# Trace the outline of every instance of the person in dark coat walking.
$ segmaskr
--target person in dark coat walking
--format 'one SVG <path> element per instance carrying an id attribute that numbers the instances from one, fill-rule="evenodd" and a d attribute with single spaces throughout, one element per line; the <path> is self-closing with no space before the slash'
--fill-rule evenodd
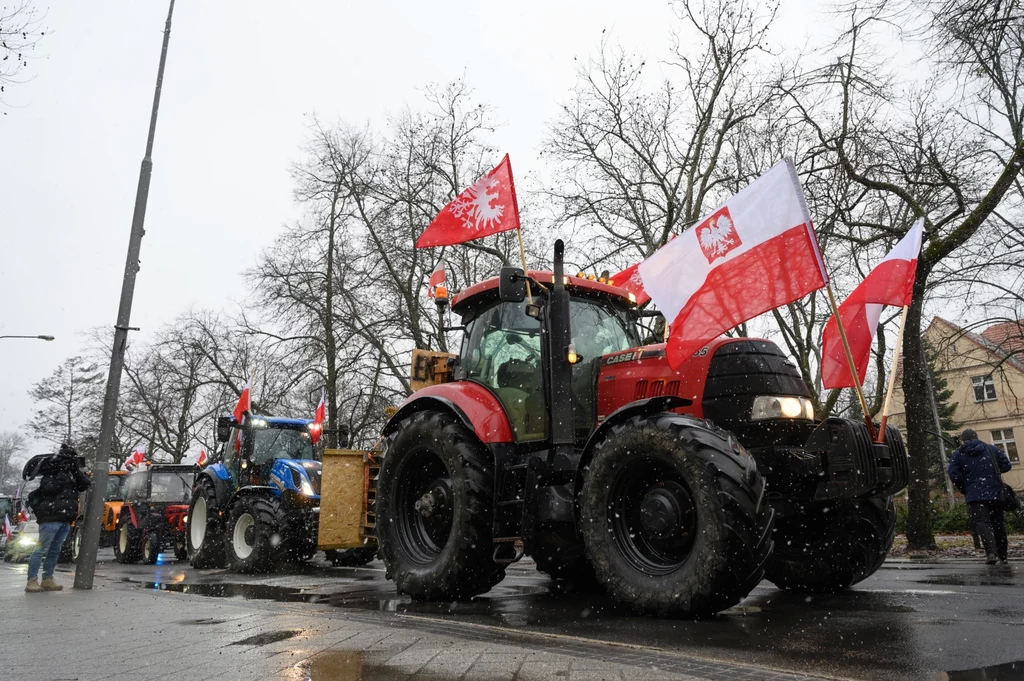
<path id="1" fill-rule="evenodd" d="M 980 440 L 973 429 L 965 429 L 961 435 L 961 445 L 953 454 L 948 466 L 948 475 L 954 486 L 965 496 L 973 528 L 981 538 L 986 552 L 986 562 L 991 565 L 998 561 L 1007 563 L 1008 543 L 1002 508 L 998 502 L 1002 486 L 999 472 L 1007 472 L 1012 468 L 1008 456 L 995 447 Z M 999 471 L 994 468 L 993 456 L 998 463 Z"/>
<path id="2" fill-rule="evenodd" d="M 39 527 L 39 545 L 29 559 L 26 592 L 59 591 L 64 587 L 56 584 L 53 575 L 62 546 L 70 530 L 70 522 L 76 519 L 79 513 L 79 494 L 90 487 L 90 482 L 80 467 L 77 452 L 64 443 L 57 454 L 43 463 L 39 472 L 42 476 L 39 487 L 30 494 L 28 500 Z M 42 564 L 42 582 L 37 581 L 40 564 Z"/>

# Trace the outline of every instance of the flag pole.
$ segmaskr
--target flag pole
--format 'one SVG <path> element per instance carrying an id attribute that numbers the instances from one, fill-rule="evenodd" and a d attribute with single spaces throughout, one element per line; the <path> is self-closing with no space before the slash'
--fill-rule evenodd
<path id="1" fill-rule="evenodd" d="M 523 268 L 524 275 L 527 275 L 526 284 L 526 289 L 529 304 L 533 305 L 530 283 L 528 276 L 528 268 L 525 254 L 525 250 L 521 224 L 516 229 Z"/>
<path id="2" fill-rule="evenodd" d="M 902 312 L 901 319 L 896 341 L 892 366 L 890 374 L 886 396 L 884 401 L 877 442 L 884 443 L 888 416 L 891 406 L 892 395 L 894 391 L 896 374 L 901 352 L 901 348 L 905 325 L 908 314 L 909 306 L 904 306 Z"/>
<path id="3" fill-rule="evenodd" d="M 854 388 L 859 399 L 870 438 L 875 440 L 875 432 L 867 404 L 862 391 L 858 374 L 841 317 L 830 281 L 826 286 L 830 303 L 848 363 L 854 383 Z"/>

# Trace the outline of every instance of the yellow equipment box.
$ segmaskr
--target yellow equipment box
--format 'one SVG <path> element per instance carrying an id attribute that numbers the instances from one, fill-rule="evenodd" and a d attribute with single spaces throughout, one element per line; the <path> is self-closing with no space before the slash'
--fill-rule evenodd
<path id="1" fill-rule="evenodd" d="M 372 509 L 375 493 L 375 479 L 379 470 L 378 452 L 358 450 L 327 449 L 323 455 L 318 543 L 320 549 L 348 549 L 376 545 L 376 540 L 373 533 L 375 521 Z"/>

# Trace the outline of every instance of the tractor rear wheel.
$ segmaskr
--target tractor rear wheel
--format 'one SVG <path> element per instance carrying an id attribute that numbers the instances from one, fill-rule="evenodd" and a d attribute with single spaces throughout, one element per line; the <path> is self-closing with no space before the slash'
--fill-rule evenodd
<path id="1" fill-rule="evenodd" d="M 766 578 L 783 589 L 810 593 L 829 593 L 841 590 L 865 579 L 880 567 L 893 544 L 896 515 L 891 495 L 832 503 L 820 503 L 806 506 L 801 514 L 778 519 L 774 532 L 775 550 L 767 566 Z"/>
<path id="2" fill-rule="evenodd" d="M 244 573 L 270 572 L 276 569 L 288 555 L 284 534 L 285 515 L 278 500 L 274 497 L 252 494 L 238 498 L 231 507 L 224 535 L 224 543 L 229 565 L 233 570 Z"/>
<path id="3" fill-rule="evenodd" d="M 584 479 L 581 501 L 581 522 L 586 550 L 598 579 L 612 596 L 641 610 L 667 616 L 696 617 L 709 616 L 739 602 L 759 583 L 772 548 L 771 530 L 774 513 L 764 497 L 765 484 L 753 460 L 730 434 L 693 417 L 663 413 L 636 417 L 617 425 L 597 447 Z"/>
<path id="4" fill-rule="evenodd" d="M 81 519 L 71 527 L 59 554 L 58 563 L 72 563 L 77 559 L 77 555 L 75 551 L 75 542 L 77 535 Z"/>
<path id="5" fill-rule="evenodd" d="M 401 424 L 389 443 L 378 479 L 376 505 L 379 554 L 385 565 L 387 577 L 395 581 L 398 591 L 419 600 L 450 600 L 471 597 L 488 591 L 504 578 L 504 567 L 493 561 L 493 534 L 494 472 L 490 454 L 473 433 L 449 414 L 428 411 L 415 414 Z"/>
<path id="6" fill-rule="evenodd" d="M 188 557 L 192 566 L 201 569 L 222 568 L 226 566 L 227 560 L 224 549 L 223 534 L 223 523 L 216 508 L 216 493 L 212 483 L 207 479 L 201 478 L 194 487 L 188 513 L 185 531 Z"/>
<path id="7" fill-rule="evenodd" d="M 114 545 L 115 558 L 119 563 L 126 564 L 137 562 L 141 556 L 141 530 L 132 526 L 129 513 L 127 511 L 120 516 L 117 528 L 117 533 Z"/>
<path id="8" fill-rule="evenodd" d="M 335 566 L 358 567 L 364 566 L 373 560 L 377 554 L 377 550 L 376 546 L 339 550 L 329 550 L 325 551 L 325 558 Z"/>

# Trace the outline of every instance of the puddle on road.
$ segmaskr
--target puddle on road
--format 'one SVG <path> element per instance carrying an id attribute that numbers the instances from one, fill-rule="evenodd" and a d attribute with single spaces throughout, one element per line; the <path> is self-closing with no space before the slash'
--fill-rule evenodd
<path id="1" fill-rule="evenodd" d="M 1016 661 L 982 668 L 945 672 L 937 674 L 936 681 L 1024 681 L 1024 661 Z"/>
<path id="2" fill-rule="evenodd" d="M 129 579 L 123 580 L 137 585 L 142 588 L 212 597 L 231 598 L 239 598 L 247 600 L 274 600 L 280 602 L 317 602 L 324 599 L 324 595 L 305 592 L 301 588 L 254 584 L 227 583 L 213 584 L 190 584 L 171 582 L 139 582 Z"/>
<path id="3" fill-rule="evenodd" d="M 177 621 L 176 624 L 185 625 L 213 625 L 226 623 L 229 620 L 210 618 L 200 618 L 196 619 Z"/>
<path id="4" fill-rule="evenodd" d="M 1013 587 L 1018 585 L 1012 579 L 1008 579 L 999 574 L 972 574 L 968 575 L 961 574 L 957 575 L 942 575 L 926 579 L 913 580 L 917 583 L 922 584 L 954 586 L 998 586 Z"/>
<path id="5" fill-rule="evenodd" d="M 285 671 L 280 677 L 289 681 L 406 681 L 410 678 L 408 673 L 399 669 L 373 663 L 367 660 L 364 653 L 355 651 L 328 651 L 317 655 Z M 424 681 L 448 681 L 451 677 L 432 676 L 419 673 L 414 678 Z M 458 677 L 466 681 L 475 681 L 475 676 Z"/>
<path id="6" fill-rule="evenodd" d="M 231 645 L 262 646 L 292 638 L 303 632 L 300 630 L 281 630 L 261 633 L 232 643 Z"/>

